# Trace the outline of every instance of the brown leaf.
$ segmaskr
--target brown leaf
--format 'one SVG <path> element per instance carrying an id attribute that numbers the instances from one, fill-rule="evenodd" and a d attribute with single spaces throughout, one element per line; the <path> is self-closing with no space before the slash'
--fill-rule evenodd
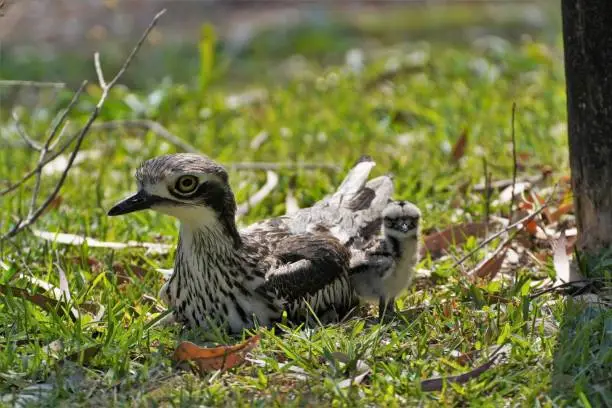
<path id="1" fill-rule="evenodd" d="M 45 214 L 53 210 L 57 210 L 60 206 L 63 200 L 63 199 L 60 195 L 56 195 L 50 202 L 48 206 L 44 209 L 43 214 Z"/>
<path id="2" fill-rule="evenodd" d="M 215 370 L 227 370 L 244 362 L 245 354 L 257 346 L 260 340 L 260 335 L 255 335 L 244 342 L 233 346 L 222 346 L 211 348 L 204 348 L 187 341 L 180 343 L 173 355 L 173 359 L 178 362 L 185 361 L 194 361 L 196 364 L 201 374 Z"/>
<path id="3" fill-rule="evenodd" d="M 441 391 L 445 382 L 453 382 L 461 384 L 465 383 L 472 379 L 477 377 L 492 367 L 503 353 L 495 355 L 488 361 L 484 364 L 468 372 L 463 374 L 444 378 L 440 377 L 421 381 L 421 389 L 426 392 L 431 391 Z"/>
<path id="4" fill-rule="evenodd" d="M 493 279 L 497 274 L 501 268 L 506 255 L 507 250 L 508 249 L 504 247 L 503 249 L 499 248 L 490 256 L 482 261 L 473 269 L 468 273 L 469 276 L 481 278 Z"/>
<path id="5" fill-rule="evenodd" d="M 31 294 L 25 289 L 0 284 L 0 293 L 7 297 L 10 292 L 14 296 L 19 297 L 37 305 L 48 312 L 52 312 L 56 311 L 59 313 L 69 314 L 72 318 L 77 318 L 78 316 L 71 313 L 73 309 L 68 307 L 64 303 L 46 296 L 37 293 Z"/>
<path id="6" fill-rule="evenodd" d="M 464 156 L 468 139 L 468 133 L 465 127 L 462 131 L 460 136 L 453 147 L 451 155 L 454 161 L 457 162 Z"/>
<path id="7" fill-rule="evenodd" d="M 530 234 L 534 236 L 536 235 L 538 231 L 538 227 L 537 223 L 534 219 L 530 219 L 523 224 L 525 228 Z"/>
<path id="8" fill-rule="evenodd" d="M 549 222 L 554 223 L 554 222 L 558 222 L 561 217 L 562 216 L 574 210 L 574 206 L 573 202 L 568 202 L 560 205 L 554 212 L 550 213 L 550 215 Z"/>
<path id="9" fill-rule="evenodd" d="M 476 222 L 474 223 L 465 223 L 452 226 L 442 231 L 429 234 L 424 239 L 424 244 L 421 250 L 421 254 L 424 255 L 428 252 L 434 257 L 440 256 L 442 252 L 448 249 L 452 244 L 459 245 L 466 241 L 467 238 L 471 236 L 481 237 L 485 235 L 487 228 L 487 223 L 483 222 Z"/>
<path id="10" fill-rule="evenodd" d="M 139 266 L 135 265 L 130 265 L 126 266 L 119 262 L 114 262 L 112 266 L 113 270 L 117 277 L 117 283 L 122 284 L 132 282 L 131 275 L 132 274 L 141 279 L 145 277 L 147 273 L 147 270 Z"/>

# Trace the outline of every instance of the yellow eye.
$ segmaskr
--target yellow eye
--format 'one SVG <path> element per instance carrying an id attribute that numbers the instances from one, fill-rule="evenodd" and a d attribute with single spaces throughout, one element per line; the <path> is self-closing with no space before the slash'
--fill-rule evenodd
<path id="1" fill-rule="evenodd" d="M 197 177 L 189 175 L 181 176 L 177 181 L 175 186 L 176 191 L 183 194 L 187 194 L 192 192 L 196 189 L 198 185 L 198 181 Z"/>

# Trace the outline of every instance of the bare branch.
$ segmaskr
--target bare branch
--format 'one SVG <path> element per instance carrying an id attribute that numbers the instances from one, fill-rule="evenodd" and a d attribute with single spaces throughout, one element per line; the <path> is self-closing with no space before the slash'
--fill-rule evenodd
<path id="1" fill-rule="evenodd" d="M 17 114 L 13 110 L 12 115 L 16 125 L 17 132 L 27 145 L 32 149 L 39 152 L 42 148 L 28 135 L 21 122 Z"/>
<path id="2" fill-rule="evenodd" d="M 267 171 L 267 176 L 266 183 L 252 196 L 248 199 L 246 203 L 239 205 L 237 209 L 237 216 L 239 217 L 246 214 L 252 207 L 256 205 L 264 199 L 275 189 L 278 184 L 279 177 L 275 172 L 271 171 Z"/>
<path id="3" fill-rule="evenodd" d="M 38 172 L 40 172 L 45 165 L 57 157 L 66 150 L 71 143 L 78 137 L 78 132 L 61 148 L 57 151 L 51 154 L 47 155 L 43 161 L 38 163 L 34 169 L 24 175 L 20 180 L 0 191 L 0 197 L 13 191 L 22 185 Z M 52 135 L 56 134 L 60 126 L 70 111 L 76 104 L 85 87 L 87 82 L 85 80 L 74 95 L 71 101 L 65 110 L 60 115 L 56 116 L 55 123 L 50 133 L 50 137 L 46 138 L 49 143 Z"/>
<path id="4" fill-rule="evenodd" d="M 110 91 L 125 72 L 148 35 L 157 22 L 160 17 L 167 11 L 164 9 L 155 16 L 139 40 L 130 53 L 117 73 L 107 85 L 102 88 L 102 94 L 84 126 L 76 137 L 76 143 L 72 151 L 65 169 L 62 173 L 52 192 L 36 210 L 31 209 L 26 219 L 18 223 L 10 230 L 0 237 L 0 242 L 12 237 L 24 229 L 33 224 L 55 198 L 65 181 L 83 141 L 90 129 L 92 124 L 98 116 L 102 107 L 106 101 Z M 37 175 L 37 181 L 36 186 L 39 186 L 39 179 L 42 166 L 40 165 L 45 159 L 39 160 L 38 170 L 33 173 Z M 49 143 L 59 128 L 59 124 L 51 134 L 47 141 Z M 68 112 L 68 108 L 62 117 L 66 118 Z M 82 89 L 86 85 L 86 81 L 82 84 Z M 36 194 L 37 188 L 35 187 Z"/>
<path id="5" fill-rule="evenodd" d="M 94 55 L 94 63 L 97 76 L 100 87 L 103 89 L 107 88 L 107 86 L 106 82 L 104 78 L 103 72 L 101 67 L 100 60 L 99 52 L 95 52 Z"/>

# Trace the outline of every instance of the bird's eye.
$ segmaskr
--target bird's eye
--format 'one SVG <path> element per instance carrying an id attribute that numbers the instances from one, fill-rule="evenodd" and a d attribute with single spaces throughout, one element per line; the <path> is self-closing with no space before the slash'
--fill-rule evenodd
<path id="1" fill-rule="evenodd" d="M 183 194 L 187 194 L 192 192 L 196 189 L 198 185 L 198 180 L 196 176 L 187 175 L 179 178 L 176 183 L 175 186 L 176 191 Z"/>

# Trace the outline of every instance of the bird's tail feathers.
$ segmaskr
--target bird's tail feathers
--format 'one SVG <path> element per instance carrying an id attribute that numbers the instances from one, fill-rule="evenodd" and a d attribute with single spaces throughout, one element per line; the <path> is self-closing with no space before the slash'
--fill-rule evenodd
<path id="1" fill-rule="evenodd" d="M 393 195 L 394 191 L 393 176 L 391 175 L 385 175 L 374 178 L 366 183 L 365 188 L 373 190 L 375 194 L 368 207 L 376 208 L 382 210 L 387 204 Z"/>
<path id="2" fill-rule="evenodd" d="M 336 191 L 332 196 L 330 201 L 338 205 L 341 205 L 346 202 L 347 204 L 358 194 L 359 194 L 366 184 L 368 177 L 372 169 L 376 164 L 370 156 L 364 155 L 359 158 Z"/>

